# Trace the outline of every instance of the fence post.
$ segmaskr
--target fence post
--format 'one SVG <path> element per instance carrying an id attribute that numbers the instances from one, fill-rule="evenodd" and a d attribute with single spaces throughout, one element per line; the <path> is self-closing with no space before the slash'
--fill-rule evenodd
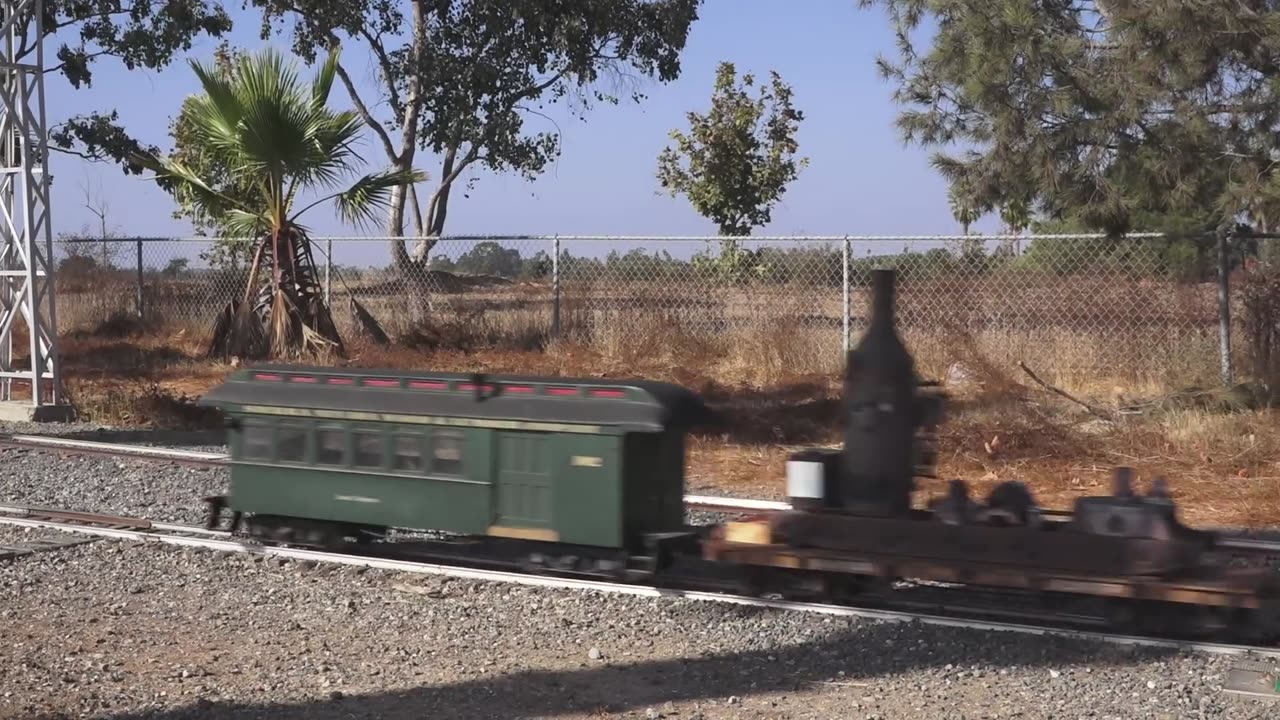
<path id="1" fill-rule="evenodd" d="M 332 239 L 326 239 L 324 287 L 324 301 L 326 306 L 330 305 L 331 287 L 332 251 Z"/>
<path id="2" fill-rule="evenodd" d="M 552 272 L 552 317 L 551 334 L 553 339 L 559 339 L 561 324 L 561 297 L 559 261 L 560 253 L 560 240 L 557 234 L 553 239 Z"/>
<path id="3" fill-rule="evenodd" d="M 842 245 L 842 284 L 843 302 L 842 325 L 842 341 L 841 358 L 842 362 L 845 355 L 849 349 L 851 332 L 850 324 L 851 308 L 850 265 L 851 244 L 849 238 L 845 235 Z"/>
<path id="4" fill-rule="evenodd" d="M 1230 335 L 1231 329 L 1229 273 L 1230 267 L 1228 251 L 1228 234 L 1220 230 L 1217 234 L 1218 273 L 1219 332 L 1220 338 L 1220 362 L 1223 385 L 1231 385 L 1233 381 L 1233 373 Z"/>
<path id="5" fill-rule="evenodd" d="M 137 279 L 136 296 L 136 309 L 139 320 L 145 320 L 144 299 L 144 282 L 143 259 L 143 240 L 139 237 L 136 241 L 136 275 Z"/>

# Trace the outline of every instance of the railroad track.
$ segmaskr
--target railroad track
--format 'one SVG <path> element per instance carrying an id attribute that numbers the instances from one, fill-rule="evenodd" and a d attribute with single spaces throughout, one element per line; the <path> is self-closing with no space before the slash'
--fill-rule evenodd
<path id="1" fill-rule="evenodd" d="M 199 467 L 216 467 L 225 465 L 230 460 L 226 454 L 150 446 L 110 443 L 33 435 L 20 435 L 0 434 L 0 447 L 46 450 L 92 456 L 154 460 Z M 696 509 L 736 512 L 776 512 L 791 509 L 787 502 L 756 499 L 745 499 L 699 495 L 685 495 L 685 504 Z"/>
<path id="2" fill-rule="evenodd" d="M 0 524 L 62 531 L 95 536 L 323 563 L 356 566 L 400 572 L 561 589 L 573 589 L 658 598 L 676 598 L 892 622 L 918 622 L 933 625 L 1044 636 L 1053 636 L 1118 644 L 1280 660 L 1280 647 L 1254 646 L 1116 634 L 1052 626 L 957 617 L 944 614 L 759 598 L 722 592 L 661 587 L 473 568 L 439 563 L 277 546 L 242 540 L 228 532 L 201 527 L 93 513 L 0 504 Z"/>
<path id="3" fill-rule="evenodd" d="M 0 447 L 39 449 L 83 455 L 162 461 L 197 467 L 216 467 L 226 465 L 230 458 L 225 454 L 163 447 L 110 443 L 35 435 L 0 434 Z M 683 496 L 686 506 L 702 510 L 738 513 L 764 514 L 789 510 L 791 505 L 783 501 L 761 499 L 739 498 L 691 494 Z M 1261 540 L 1246 538 L 1228 538 L 1220 542 L 1220 547 L 1247 553 L 1263 553 L 1271 557 L 1270 564 L 1280 567 L 1280 541 Z M 1065 511 L 1044 511 L 1047 516 L 1065 516 Z"/>

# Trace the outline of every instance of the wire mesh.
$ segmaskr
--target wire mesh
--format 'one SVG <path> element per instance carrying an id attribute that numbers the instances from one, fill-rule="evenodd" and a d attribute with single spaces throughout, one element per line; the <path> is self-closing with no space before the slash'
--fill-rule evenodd
<path id="1" fill-rule="evenodd" d="M 418 239 L 317 238 L 314 251 L 344 337 L 359 334 L 348 307 L 354 297 L 396 341 L 409 344 L 465 342 L 478 347 L 535 348 L 554 340 L 590 346 L 605 353 L 669 355 L 675 363 L 685 350 L 739 365 L 745 373 L 806 374 L 840 369 L 846 342 L 856 342 L 867 317 L 871 268 L 886 266 L 899 269 L 898 322 L 923 374 L 933 377 L 979 375 L 984 367 L 1010 370 L 1023 361 L 1043 377 L 1071 385 L 1139 379 L 1163 384 L 1213 379 L 1219 368 L 1217 308 L 1212 259 L 1188 258 L 1160 236 L 1133 236 L 1117 240 L 1085 235 L 1056 236 L 806 237 L 764 238 L 524 236 L 444 237 L 422 246 Z M 148 326 L 198 334 L 210 332 L 215 314 L 245 291 L 252 243 L 238 240 L 132 238 L 57 242 L 59 331 L 93 331 L 123 317 L 141 317 Z"/>

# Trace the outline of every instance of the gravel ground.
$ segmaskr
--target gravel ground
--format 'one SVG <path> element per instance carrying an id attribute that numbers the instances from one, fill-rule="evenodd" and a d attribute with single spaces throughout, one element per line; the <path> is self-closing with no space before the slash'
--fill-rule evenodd
<path id="1" fill-rule="evenodd" d="M 604 717 L 733 718 L 1253 718 L 1275 717 L 1277 705 L 1224 695 L 1219 690 L 1232 660 L 953 629 L 874 623 L 683 601 L 642 599 L 320 567 L 101 540 L 92 544 L 0 562 L 0 636 L 10 641 L 0 663 L 0 718 L 198 718 L 263 719 Z M 223 491 L 226 471 L 195 469 L 159 462 L 66 456 L 44 451 L 0 450 L 0 501 L 109 512 L 180 522 L 201 521 L 201 496 Z M 215 450 L 220 446 L 188 436 L 109 432 L 61 425 L 59 435 Z M 0 526 L 0 541 L 45 535 Z M 0 432 L 29 433 L 40 428 L 0 426 Z M 692 513 L 694 522 L 717 520 L 715 513 Z"/>
<path id="2" fill-rule="evenodd" d="M 318 566 L 99 539 L 95 543 L 0 562 L 0 633 L 8 640 L 0 664 L 0 718 L 222 719 L 325 720 L 344 718 L 743 718 L 1158 718 L 1273 718 L 1278 705 L 1224 694 L 1219 689 L 1233 660 L 1053 639 L 845 619 L 700 602 L 614 596 Z M 47 534 L 0 527 L 0 541 Z"/>
<path id="3" fill-rule="evenodd" d="M 157 461 L 68 455 L 49 451 L 0 448 L 0 503 L 27 505 L 144 517 L 160 521 L 191 523 L 203 522 L 205 510 L 204 497 L 225 492 L 228 472 L 221 468 L 196 468 Z"/>

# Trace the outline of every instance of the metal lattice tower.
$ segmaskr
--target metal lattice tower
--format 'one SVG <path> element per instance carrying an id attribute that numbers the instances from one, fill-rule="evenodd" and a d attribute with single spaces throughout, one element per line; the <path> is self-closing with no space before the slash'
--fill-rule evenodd
<path id="1" fill-rule="evenodd" d="M 0 400 L 11 401 L 14 380 L 31 385 L 31 405 L 38 409 L 62 404 L 57 338 L 50 216 L 47 135 L 43 74 L 44 70 L 42 0 L 0 0 L 2 27 L 0 58 Z M 15 365 L 14 338 L 28 347 L 27 357 Z"/>

